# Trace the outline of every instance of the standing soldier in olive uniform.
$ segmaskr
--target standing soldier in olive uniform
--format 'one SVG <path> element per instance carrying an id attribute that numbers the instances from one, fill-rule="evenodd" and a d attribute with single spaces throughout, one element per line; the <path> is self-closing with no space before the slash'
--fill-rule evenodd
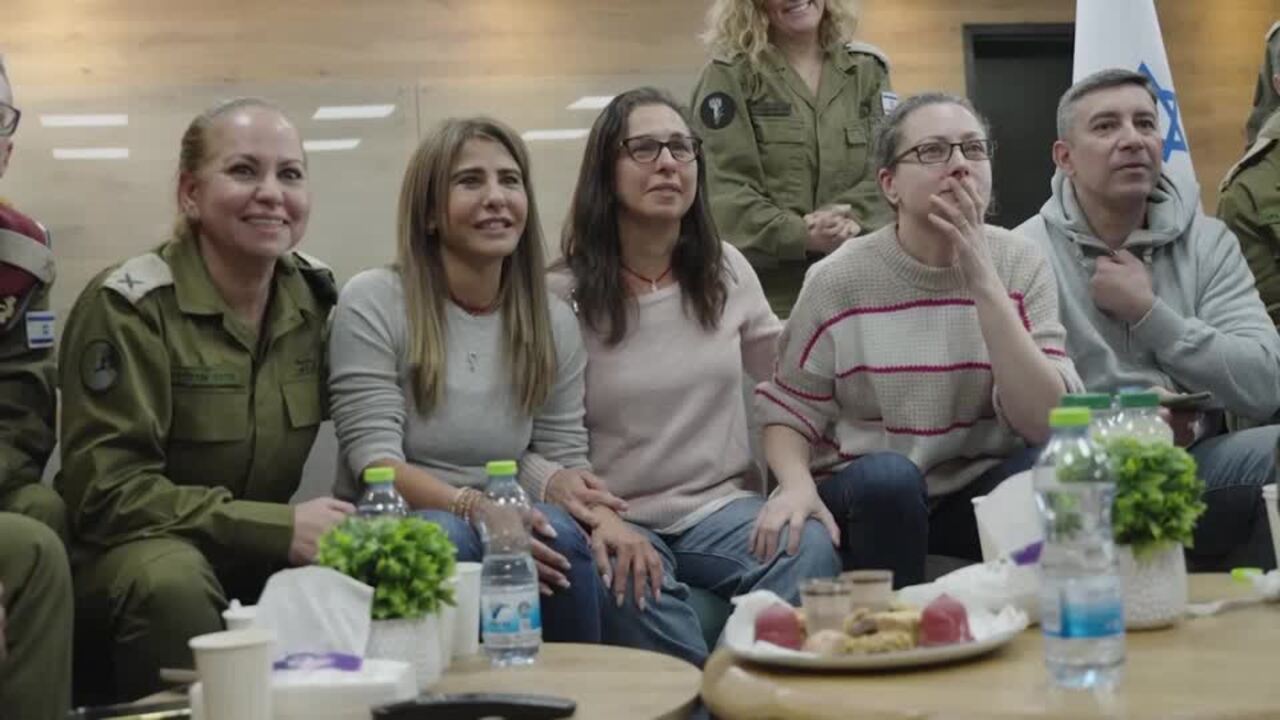
<path id="1" fill-rule="evenodd" d="M 1262 126 L 1280 107 L 1280 89 L 1273 80 L 1274 76 L 1280 72 L 1280 36 L 1280 21 L 1276 21 L 1265 34 L 1265 46 L 1264 59 L 1257 78 L 1253 108 L 1246 124 L 1247 146 L 1252 146 Z"/>
<path id="2" fill-rule="evenodd" d="M 82 293 L 68 319 L 59 363 L 64 402 L 60 487 L 70 507 L 76 548 L 77 673 L 89 662 L 111 661 L 93 674 L 114 675 L 115 699 L 133 699 L 159 689 L 158 669 L 193 665 L 187 643 L 192 636 L 223 629 L 220 613 L 231 596 L 253 602 L 270 573 L 287 563 L 304 564 L 313 560 L 318 537 L 354 509 L 329 497 L 289 506 L 326 407 L 325 327 L 337 294 L 331 270 L 292 250 L 303 237 L 310 208 L 306 162 L 298 132 L 280 111 L 262 100 L 242 99 L 220 105 L 195 118 L 182 139 L 177 194 L 180 212 L 174 240 L 98 275 Z"/>
<path id="3" fill-rule="evenodd" d="M 1280 106 L 1277 106 L 1258 132 L 1256 140 L 1240 161 L 1229 170 L 1221 185 L 1217 214 L 1236 235 L 1253 274 L 1258 291 L 1273 322 L 1280 328 Z M 1270 80 L 1273 93 L 1280 93 L 1280 36 L 1279 23 L 1273 29 L 1268 47 L 1273 70 Z"/>
<path id="4" fill-rule="evenodd" d="M 807 267 L 851 237 L 875 230 L 889 220 L 890 213 L 879 192 L 870 159 L 870 140 L 874 124 L 898 102 L 890 90 L 887 59 L 876 47 L 849 41 L 857 20 L 849 0 L 716 0 L 708 15 L 709 30 L 703 35 L 713 54 L 694 91 L 694 129 L 705 142 L 712 213 L 722 237 L 741 249 L 756 269 L 775 313 L 786 318 L 799 292 Z"/>
<path id="5" fill-rule="evenodd" d="M 0 717 L 28 720 L 62 720 L 70 704 L 73 596 L 65 546 L 66 510 L 60 497 L 40 481 L 45 463 L 53 449 L 55 404 L 52 314 L 48 310 L 48 293 L 55 269 L 46 232 L 36 223 L 10 207 L 0 204 Z M 13 147 L 12 138 L 21 119 L 0 57 L 0 178 L 4 175 Z"/>

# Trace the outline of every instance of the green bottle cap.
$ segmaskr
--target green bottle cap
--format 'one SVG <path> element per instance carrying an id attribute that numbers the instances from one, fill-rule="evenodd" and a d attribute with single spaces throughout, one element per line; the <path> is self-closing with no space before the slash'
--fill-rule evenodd
<path id="1" fill-rule="evenodd" d="M 395 476 L 395 472 L 393 468 L 389 467 L 372 467 L 366 469 L 363 474 L 365 484 L 372 484 L 389 483 L 394 482 Z"/>
<path id="2" fill-rule="evenodd" d="M 518 467 L 516 461 L 512 460 L 499 460 L 495 461 L 491 461 L 486 464 L 486 472 L 488 476 L 513 476 L 517 474 Z"/>
<path id="3" fill-rule="evenodd" d="M 1092 414 L 1089 408 L 1079 407 L 1059 407 L 1051 410 L 1049 417 L 1049 424 L 1051 428 L 1085 427 L 1090 423 Z"/>
<path id="4" fill-rule="evenodd" d="M 1124 392 L 1119 395 L 1119 404 L 1121 408 L 1154 408 L 1159 406 L 1159 395 L 1154 392 Z"/>
<path id="5" fill-rule="evenodd" d="M 1079 393 L 1077 394 L 1069 394 L 1063 397 L 1061 401 L 1061 407 L 1077 407 L 1088 408 L 1092 410 L 1110 410 L 1112 405 L 1112 400 L 1110 395 L 1103 393 Z"/>

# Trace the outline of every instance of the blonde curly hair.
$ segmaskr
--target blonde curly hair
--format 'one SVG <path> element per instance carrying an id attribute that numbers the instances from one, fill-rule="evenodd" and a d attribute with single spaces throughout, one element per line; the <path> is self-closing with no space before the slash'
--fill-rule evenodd
<path id="1" fill-rule="evenodd" d="M 769 43 L 769 23 L 763 7 L 764 0 L 715 0 L 707 14 L 707 30 L 700 36 L 714 57 L 728 60 L 738 56 L 746 56 L 751 63 L 756 63 Z M 851 41 L 857 24 L 857 0 L 825 0 L 825 11 L 819 27 L 819 41 L 823 47 Z"/>

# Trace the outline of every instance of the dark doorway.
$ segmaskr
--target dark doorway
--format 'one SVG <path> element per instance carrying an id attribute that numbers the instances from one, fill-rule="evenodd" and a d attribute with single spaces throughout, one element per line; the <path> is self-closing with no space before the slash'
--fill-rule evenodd
<path id="1" fill-rule="evenodd" d="M 989 222 L 1007 228 L 1015 227 L 1037 212 L 1050 194 L 1050 180 L 1054 169 L 1050 149 L 1056 137 L 1055 121 L 1057 101 L 1071 83 L 1074 31 L 1072 24 L 1008 24 L 1004 25 L 964 25 L 967 91 L 972 102 L 990 121 L 998 148 L 993 169 L 995 213 Z"/>

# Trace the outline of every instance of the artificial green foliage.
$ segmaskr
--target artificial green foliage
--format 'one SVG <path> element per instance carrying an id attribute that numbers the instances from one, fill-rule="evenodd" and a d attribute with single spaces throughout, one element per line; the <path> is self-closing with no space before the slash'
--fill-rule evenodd
<path id="1" fill-rule="evenodd" d="M 316 563 L 336 570 L 374 588 L 372 615 L 374 620 L 399 619 L 416 619 L 438 611 L 442 604 L 455 605 L 453 590 L 446 581 L 454 574 L 456 549 L 443 529 L 437 524 L 415 517 L 402 518 L 386 517 L 370 518 L 350 517 L 320 537 Z"/>
<path id="2" fill-rule="evenodd" d="M 1207 507 L 1201 500 L 1204 489 L 1203 482 L 1198 478 L 1195 460 L 1183 449 L 1166 443 L 1139 441 L 1125 436 L 1107 440 L 1104 446 L 1116 485 L 1116 492 L 1112 516 L 1114 536 L 1117 543 L 1132 546 L 1135 556 L 1139 557 L 1173 541 L 1191 548 L 1196 522 Z"/>

